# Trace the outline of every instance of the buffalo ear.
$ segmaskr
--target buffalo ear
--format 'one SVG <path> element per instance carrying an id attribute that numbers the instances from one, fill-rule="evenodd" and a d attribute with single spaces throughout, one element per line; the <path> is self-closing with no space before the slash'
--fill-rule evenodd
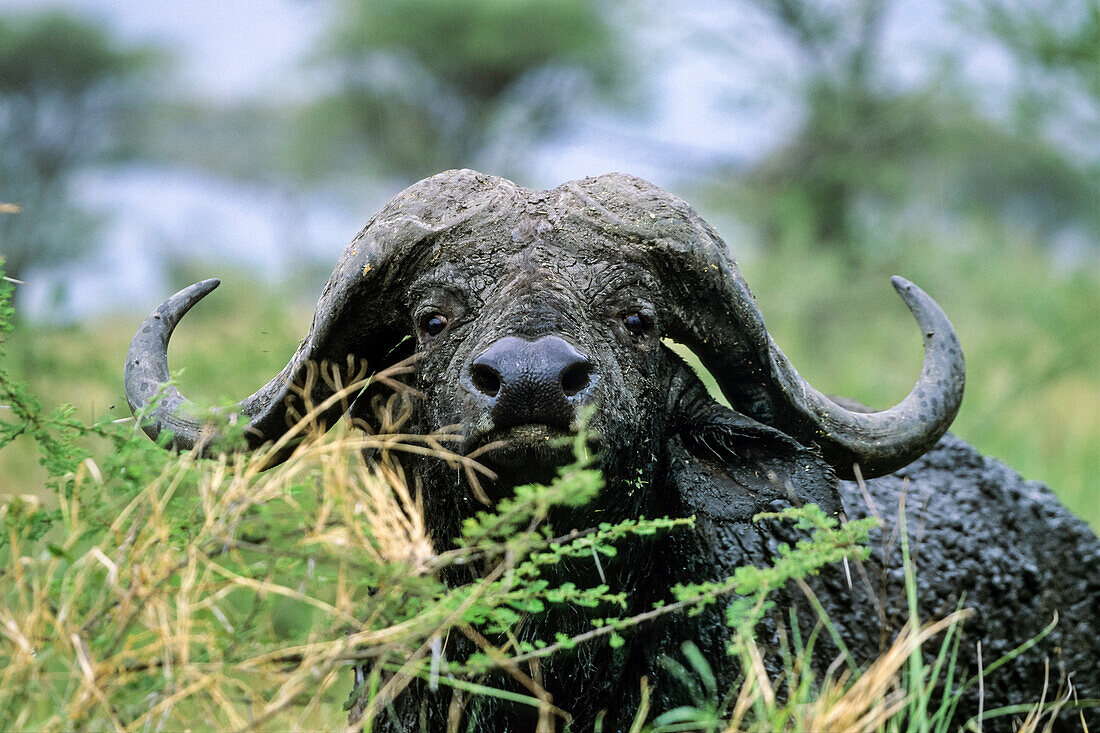
<path id="1" fill-rule="evenodd" d="M 680 430 L 667 443 L 670 476 L 686 513 L 700 515 L 722 524 L 749 522 L 755 513 L 811 503 L 819 505 L 827 514 L 836 515 L 841 511 L 836 475 L 817 450 L 802 445 L 788 435 L 716 403 L 712 402 L 682 423 Z"/>

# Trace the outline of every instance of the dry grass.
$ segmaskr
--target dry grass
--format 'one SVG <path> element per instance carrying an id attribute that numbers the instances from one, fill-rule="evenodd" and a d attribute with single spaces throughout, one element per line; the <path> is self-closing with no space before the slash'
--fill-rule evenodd
<path id="1" fill-rule="evenodd" d="M 330 726 L 343 715 L 338 706 L 349 682 L 339 671 L 356 658 L 409 651 L 421 645 L 427 618 L 396 625 L 384 623 L 386 595 L 364 585 L 361 576 L 385 567 L 406 580 L 432 575 L 436 557 L 424 527 L 419 497 L 410 489 L 395 454 L 405 451 L 431 454 L 462 467 L 470 461 L 441 447 L 448 436 L 368 435 L 343 429 L 318 440 L 308 431 L 324 404 L 305 416 L 282 441 L 251 454 L 205 462 L 189 454 L 169 463 L 102 528 L 81 510 L 88 495 L 112 490 L 100 466 L 88 458 L 71 478 L 71 493 L 58 495 L 64 526 L 42 552 L 28 544 L 13 527 L 42 508 L 36 496 L 18 497 L 0 506 L 0 519 L 10 530 L 0 618 L 0 712 L 9 727 L 56 730 L 85 726 L 119 729 L 175 729 L 192 726 L 222 729 L 311 729 Z M 288 613 L 308 616 L 308 631 L 277 643 L 281 633 L 252 634 L 249 627 L 271 626 L 262 614 Z M 264 473 L 271 456 L 304 437 L 288 460 Z M 364 386 L 357 381 L 332 398 L 344 400 Z M 253 534 L 286 521 L 280 537 Z M 367 464 L 363 451 L 372 451 L 376 459 Z"/>
<path id="2" fill-rule="evenodd" d="M 872 731 L 880 730 L 908 704 L 911 694 L 901 680 L 903 667 L 908 664 L 915 653 L 934 636 L 957 624 L 968 614 L 962 610 L 916 630 L 911 624 L 904 627 L 890 647 L 851 683 L 845 675 L 836 680 L 828 679 L 816 699 L 801 711 L 798 729 L 809 731 L 821 730 Z"/>
<path id="3" fill-rule="evenodd" d="M 345 726 L 353 665 L 362 667 L 371 686 L 358 690 L 351 730 L 369 727 L 379 709 L 417 677 L 438 679 L 454 687 L 456 701 L 477 694 L 505 695 L 536 708 L 546 731 L 564 715 L 541 685 L 540 660 L 562 645 L 522 649 L 512 640 L 497 648 L 466 617 L 495 619 L 493 613 L 546 591 L 527 592 L 521 564 L 532 550 L 577 545 L 575 555 L 595 552 L 603 530 L 550 539 L 535 531 L 554 502 L 535 492 L 527 509 L 513 502 L 510 520 L 530 529 L 520 537 L 507 521 L 478 541 L 437 554 L 425 527 L 417 482 L 403 471 L 400 456 L 410 454 L 445 461 L 474 481 L 486 471 L 472 458 L 447 449 L 457 434 L 419 435 L 406 432 L 409 390 L 399 381 L 410 365 L 402 364 L 372 377 L 399 390 L 377 406 L 382 432 L 372 434 L 343 425 L 323 435 L 315 429 L 318 415 L 341 402 L 345 408 L 364 386 L 362 371 L 341 383 L 339 371 L 328 376 L 336 390 L 333 397 L 305 412 L 283 438 L 254 452 L 207 460 L 190 453 L 173 459 L 139 435 L 120 462 L 85 460 L 59 483 L 60 518 L 44 538 L 31 539 L 35 516 L 45 511 L 43 500 L 31 494 L 0 503 L 0 524 L 7 532 L 7 547 L 0 547 L 0 729 L 224 730 L 314 730 Z M 527 690 L 524 695 L 485 688 L 452 661 L 440 675 L 439 643 L 449 632 L 466 635 Z M 486 577 L 453 589 L 438 581 L 441 568 L 478 562 Z M 124 501 L 100 507 L 103 498 L 126 488 L 125 476 L 134 475 L 137 489 Z M 608 592 L 578 590 L 578 597 L 606 601 Z M 588 481 L 595 492 L 594 472 L 580 470 L 573 479 Z M 578 495 L 576 484 L 560 487 L 562 496 Z M 267 468 L 292 448 L 288 460 Z"/>

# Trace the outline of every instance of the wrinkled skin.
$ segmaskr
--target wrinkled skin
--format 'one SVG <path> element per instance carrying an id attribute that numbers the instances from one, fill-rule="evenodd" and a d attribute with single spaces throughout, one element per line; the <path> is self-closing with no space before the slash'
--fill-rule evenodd
<path id="1" fill-rule="evenodd" d="M 496 341 L 512 335 L 530 342 L 550 334 L 559 335 L 598 366 L 580 403 L 592 403 L 600 406 L 589 427 L 600 435 L 628 436 L 636 432 L 633 416 L 654 414 L 667 394 L 668 362 L 659 339 L 652 335 L 633 336 L 622 323 L 623 315 L 638 311 L 656 312 L 657 291 L 648 272 L 629 264 L 579 263 L 559 246 L 541 243 L 504 250 L 471 249 L 454 255 L 454 260 L 430 270 L 411 287 L 410 313 L 445 312 L 450 323 L 442 334 L 430 336 L 418 329 L 418 386 L 429 396 L 423 403 L 426 429 L 461 422 L 469 450 L 492 438 L 501 438 L 478 391 L 468 386 L 468 365 Z M 562 459 L 561 453 L 545 447 L 544 436 L 510 437 L 523 457 L 519 466 L 510 466 L 504 450 L 491 453 L 487 462 L 508 472 L 514 480 L 549 476 Z M 631 452 L 640 452 L 646 445 L 631 443 Z"/>
<path id="2" fill-rule="evenodd" d="M 867 665 L 896 637 L 908 614 L 894 521 L 902 494 L 906 494 L 922 617 L 950 614 L 962 594 L 975 614 L 965 626 L 958 662 L 971 676 L 980 640 L 985 664 L 1040 632 L 1058 611 L 1060 623 L 1043 642 L 984 682 L 984 708 L 1039 700 L 1049 657 L 1052 695 L 1062 674 L 1071 674 L 1080 697 L 1100 697 L 1100 541 L 1047 491 L 945 433 L 962 395 L 962 358 L 953 330 L 937 306 L 906 283 L 894 283 L 919 320 L 928 356 L 914 392 L 896 408 L 871 415 L 845 410 L 804 384 L 768 337 L 761 317 L 721 239 L 684 202 L 644 181 L 615 174 L 539 192 L 469 171 L 452 171 L 427 179 L 396 196 L 351 243 L 323 293 L 310 332 L 286 370 L 238 407 L 256 444 L 277 438 L 304 362 L 358 357 L 379 369 L 416 352 L 414 382 L 424 397 L 415 401 L 414 428 L 426 434 L 459 424 L 466 453 L 502 441 L 479 458 L 499 475 L 483 487 L 491 500 L 523 482 L 548 479 L 573 453 L 554 442 L 575 432 L 581 409 L 594 409 L 588 425 L 607 485 L 590 506 L 550 517 L 556 532 L 642 515 L 697 516 L 696 529 L 626 542 L 615 560 L 602 565 L 610 590 L 629 592 L 628 615 L 647 610 L 675 583 L 725 579 L 738 565 L 769 563 L 779 543 L 798 539 L 785 527 L 750 522 L 755 513 L 814 502 L 833 515 L 882 515 L 873 556 L 848 576 L 836 567 L 810 583 L 857 662 Z M 598 640 L 542 662 L 541 681 L 578 730 L 626 731 L 639 705 L 640 680 L 648 678 L 654 712 L 693 701 L 659 661 L 691 640 L 705 653 L 724 691 L 738 680 L 720 607 L 697 617 L 667 617 L 634 630 L 618 650 Z M 127 361 L 127 396 L 136 410 L 168 379 L 165 351 L 174 322 L 214 285 L 205 283 L 170 300 L 143 324 Z M 438 550 L 448 549 L 463 519 L 483 507 L 461 473 L 433 460 L 409 465 L 422 479 L 426 520 Z M 374 730 L 446 730 L 452 696 L 414 683 L 385 711 Z M 536 725 L 531 709 L 476 696 L 464 702 L 463 720 L 479 731 L 528 731 Z M 590 616 L 569 608 L 529 619 L 514 631 L 521 640 L 587 631 Z M 178 448 L 200 446 L 201 422 L 187 417 L 175 392 L 146 432 L 172 429 Z M 765 664 L 773 673 L 780 669 L 777 622 L 793 602 L 808 630 L 815 616 L 795 589 L 758 631 Z M 662 337 L 686 342 L 712 372 L 733 409 L 718 404 Z M 592 586 L 600 581 L 594 563 L 578 560 L 560 566 L 561 579 Z M 871 477 L 866 486 L 874 511 L 856 484 L 842 480 L 857 459 Z M 470 643 L 452 633 L 443 652 L 452 660 L 472 651 Z M 373 422 L 370 393 L 354 403 L 352 416 Z M 814 662 L 823 673 L 834 653 L 823 641 Z M 500 672 L 484 683 L 520 691 L 511 677 Z M 975 688 L 959 709 L 963 719 L 979 709 Z"/>

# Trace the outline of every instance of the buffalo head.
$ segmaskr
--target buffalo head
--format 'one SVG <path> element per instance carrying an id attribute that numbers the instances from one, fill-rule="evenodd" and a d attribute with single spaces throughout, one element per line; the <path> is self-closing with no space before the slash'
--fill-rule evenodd
<path id="1" fill-rule="evenodd" d="M 881 412 L 853 411 L 828 398 L 804 381 L 768 334 L 753 297 L 719 236 L 682 200 L 643 180 L 618 173 L 571 182 L 550 191 L 531 191 L 503 179 L 464 170 L 439 174 L 407 188 L 375 215 L 349 245 L 323 291 L 309 333 L 287 366 L 265 386 L 232 409 L 254 446 L 280 438 L 307 398 L 321 405 L 336 387 L 332 380 L 307 378 L 314 364 L 365 361 L 374 371 L 416 353 L 416 385 L 427 397 L 416 406 L 417 428 L 426 432 L 460 424 L 465 452 L 475 452 L 497 474 L 496 489 L 547 476 L 572 454 L 564 438 L 575 432 L 584 407 L 591 406 L 590 430 L 608 476 L 649 478 L 668 460 L 663 447 L 675 435 L 705 451 L 718 443 L 790 445 L 807 461 L 826 465 L 843 478 L 858 464 L 866 477 L 889 473 L 921 455 L 945 433 L 960 404 L 965 374 L 955 331 L 939 307 L 919 289 L 898 277 L 893 283 L 919 323 L 925 344 L 925 360 L 918 383 L 900 404 Z M 166 352 L 171 331 L 185 312 L 219 283 L 210 279 L 179 292 L 148 317 L 132 343 L 125 369 L 126 394 L 135 413 L 161 392 L 165 393 L 143 427 L 151 437 L 170 430 L 174 447 L 189 450 L 201 441 L 204 427 L 169 381 Z M 685 343 L 713 374 L 732 408 L 715 417 L 695 378 L 661 339 Z M 320 415 L 322 425 L 332 424 L 348 407 L 338 401 Z M 362 399 L 351 412 L 370 420 Z M 608 499 L 622 507 L 623 496 Z"/>

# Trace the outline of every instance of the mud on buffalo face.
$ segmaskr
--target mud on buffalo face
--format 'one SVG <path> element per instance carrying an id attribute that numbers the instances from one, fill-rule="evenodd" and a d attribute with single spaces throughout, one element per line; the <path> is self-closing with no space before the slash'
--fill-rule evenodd
<path id="1" fill-rule="evenodd" d="M 385 206 L 348 246 L 321 296 L 310 332 L 282 373 L 234 408 L 255 445 L 278 438 L 306 398 L 319 405 L 333 393 L 332 384 L 307 379 L 313 364 L 346 364 L 350 356 L 378 370 L 416 350 L 418 386 L 428 397 L 419 404 L 419 428 L 431 430 L 458 423 L 470 452 L 501 441 L 481 457 L 501 474 L 503 485 L 546 476 L 572 453 L 557 440 L 575 431 L 582 407 L 594 406 L 591 428 L 614 476 L 653 459 L 670 423 L 687 418 L 674 402 L 673 382 L 684 366 L 660 341 L 663 336 L 688 345 L 712 373 L 737 414 L 815 449 L 843 477 L 858 463 L 866 477 L 888 473 L 921 455 L 945 432 L 960 404 L 964 362 L 954 331 L 939 307 L 919 289 L 898 277 L 893 282 L 920 325 L 925 345 L 925 363 L 914 390 L 900 404 L 879 413 L 853 412 L 827 398 L 803 380 L 768 335 L 752 295 L 719 236 L 682 200 L 638 178 L 617 174 L 571 182 L 549 191 L 532 191 L 505 180 L 468 171 L 448 171 L 415 184 Z M 138 412 L 162 389 L 167 393 L 144 427 L 151 436 L 171 429 L 176 448 L 190 449 L 202 440 L 204 423 L 188 415 L 183 397 L 168 383 L 167 342 L 178 319 L 218 283 L 210 280 L 177 293 L 148 318 L 133 341 L 126 365 L 126 390 L 131 407 Z M 325 425 L 337 420 L 344 407 L 336 402 L 320 418 Z"/>
<path id="2" fill-rule="evenodd" d="M 409 310 L 422 356 L 418 364 L 418 387 L 425 393 L 423 430 L 437 430 L 452 424 L 462 424 L 466 453 L 494 443 L 500 446 L 482 453 L 480 460 L 499 474 L 502 485 L 548 478 L 556 466 L 572 458 L 572 439 L 585 407 L 592 407 L 588 427 L 597 451 L 605 449 L 611 436 L 618 451 L 636 449 L 640 434 L 638 416 L 660 416 L 659 290 L 652 274 L 634 263 L 580 260 L 572 243 L 549 236 L 538 240 L 493 242 L 451 253 L 448 263 L 431 268 L 410 287 Z"/>

